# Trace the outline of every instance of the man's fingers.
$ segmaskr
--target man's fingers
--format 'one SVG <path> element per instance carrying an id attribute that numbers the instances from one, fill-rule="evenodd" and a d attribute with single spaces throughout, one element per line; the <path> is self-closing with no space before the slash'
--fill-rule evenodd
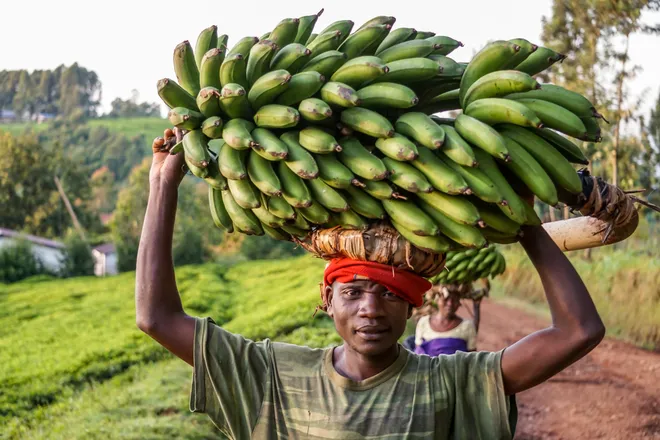
<path id="1" fill-rule="evenodd" d="M 152 149 L 153 153 L 159 153 L 163 151 L 164 151 L 165 139 L 162 138 L 164 137 L 156 137 L 153 142 L 152 145 Z"/>
<path id="2" fill-rule="evenodd" d="M 184 132 L 180 128 L 176 127 L 174 129 L 174 134 L 176 138 L 177 143 L 181 141 L 183 138 Z"/>

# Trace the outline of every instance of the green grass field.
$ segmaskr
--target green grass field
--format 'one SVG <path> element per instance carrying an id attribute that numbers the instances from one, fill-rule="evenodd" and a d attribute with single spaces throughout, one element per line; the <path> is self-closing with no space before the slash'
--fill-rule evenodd
<path id="1" fill-rule="evenodd" d="M 136 328 L 133 302 L 134 274 L 129 273 L 107 279 L 81 278 L 66 280 L 29 280 L 0 288 L 0 404 L 0 437 L 18 438 L 123 438 L 207 438 L 214 429 L 204 416 L 192 416 L 187 413 L 187 396 L 191 372 L 188 366 L 172 357 Z M 177 280 L 187 312 L 197 316 L 210 316 L 230 330 L 254 339 L 268 337 L 289 342 L 317 346 L 339 342 L 331 323 L 325 315 L 312 316 L 319 299 L 318 282 L 323 263 L 308 256 L 290 260 L 242 263 L 231 267 L 212 264 L 177 269 Z"/>
<path id="2" fill-rule="evenodd" d="M 109 131 L 123 134 L 130 138 L 135 136 L 146 135 L 151 138 L 162 134 L 163 130 L 172 126 L 167 119 L 155 118 L 119 118 L 115 119 L 93 119 L 86 122 L 90 126 L 105 126 Z M 37 124 L 28 122 L 22 123 L 0 124 L 0 130 L 8 131 L 14 135 L 19 135 L 27 131 L 39 132 L 48 129 L 49 123 Z"/>

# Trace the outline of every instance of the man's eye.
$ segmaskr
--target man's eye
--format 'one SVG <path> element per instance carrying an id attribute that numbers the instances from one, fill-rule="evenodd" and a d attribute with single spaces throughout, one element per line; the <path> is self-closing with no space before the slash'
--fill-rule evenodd
<path id="1" fill-rule="evenodd" d="M 393 293 L 389 291 L 385 291 L 387 292 L 384 292 L 383 296 L 389 298 L 395 297 L 397 296 Z"/>
<path id="2" fill-rule="evenodd" d="M 359 292 L 355 290 L 347 290 L 343 293 L 348 296 L 351 297 L 358 296 L 359 294 Z"/>

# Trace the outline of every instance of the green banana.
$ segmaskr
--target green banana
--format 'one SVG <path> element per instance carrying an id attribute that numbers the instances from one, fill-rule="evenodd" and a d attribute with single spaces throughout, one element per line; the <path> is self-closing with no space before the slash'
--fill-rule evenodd
<path id="1" fill-rule="evenodd" d="M 216 159 L 212 158 L 211 159 L 206 169 L 208 172 L 204 179 L 209 186 L 219 190 L 224 190 L 228 189 L 228 185 L 227 180 L 220 172 L 219 165 Z"/>
<path id="2" fill-rule="evenodd" d="M 173 107 L 168 113 L 168 119 L 176 127 L 187 130 L 193 130 L 200 127 L 205 118 L 201 113 L 182 107 Z"/>
<path id="3" fill-rule="evenodd" d="M 476 205 L 477 207 L 481 218 L 486 225 L 498 231 L 511 236 L 516 236 L 520 230 L 520 224 L 503 215 L 500 211 L 495 211 L 491 205 L 482 203 L 480 203 Z"/>
<path id="4" fill-rule="evenodd" d="M 315 202 L 319 203 L 326 208 L 334 212 L 342 212 L 348 210 L 350 207 L 342 195 L 337 191 L 320 179 L 313 179 L 305 181 Z"/>
<path id="5" fill-rule="evenodd" d="M 268 197 L 262 194 L 262 200 L 266 202 L 266 206 L 269 212 L 278 217 L 285 220 L 292 221 L 296 219 L 297 215 L 294 209 L 284 198 L 276 197 Z"/>
<path id="6" fill-rule="evenodd" d="M 292 74 L 296 73 L 301 69 L 303 65 L 307 63 L 312 52 L 302 44 L 297 43 L 293 43 L 284 47 L 273 56 L 270 67 L 271 70 L 278 70 L 283 69 Z"/>
<path id="7" fill-rule="evenodd" d="M 317 33 L 312 33 L 305 44 L 307 46 L 311 44 L 316 38 L 319 34 Z"/>
<path id="8" fill-rule="evenodd" d="M 525 60 L 515 67 L 515 69 L 533 76 L 545 70 L 557 62 L 561 62 L 566 56 L 558 53 L 548 48 L 542 47 L 538 47 L 537 50 L 530 54 Z"/>
<path id="9" fill-rule="evenodd" d="M 509 160 L 509 154 L 502 136 L 494 129 L 486 124 L 474 118 L 468 116 L 464 114 L 461 114 L 456 117 L 454 127 L 458 133 L 468 142 L 480 148 L 496 158 L 504 160 Z"/>
<path id="10" fill-rule="evenodd" d="M 193 96 L 180 86 L 173 80 L 168 78 L 164 78 L 158 81 L 157 86 L 158 95 L 169 108 L 182 107 L 197 111 L 198 110 L 195 97 Z"/>
<path id="11" fill-rule="evenodd" d="M 302 230 L 296 227 L 289 225 L 286 224 L 282 226 L 282 230 L 291 235 L 296 237 L 300 239 L 304 239 L 308 234 L 308 231 Z"/>
<path id="12" fill-rule="evenodd" d="M 367 55 L 371 53 L 364 53 L 369 46 L 374 46 L 372 54 L 378 45 L 382 42 L 389 32 L 391 28 L 391 24 L 374 24 L 357 30 L 346 38 L 338 48 L 339 51 L 346 54 L 349 59 L 355 58 L 361 55 Z"/>
<path id="13" fill-rule="evenodd" d="M 258 37 L 251 36 L 247 36 L 239 40 L 226 55 L 226 58 L 240 54 L 245 60 L 249 56 L 251 48 L 259 41 Z"/>
<path id="14" fill-rule="evenodd" d="M 278 197 L 282 195 L 282 187 L 279 179 L 272 167 L 271 162 L 261 156 L 253 150 L 248 157 L 247 168 L 248 175 L 253 184 L 263 193 L 270 196 Z"/>
<path id="15" fill-rule="evenodd" d="M 176 46 L 174 51 L 173 58 L 174 69 L 178 82 L 187 92 L 193 96 L 197 96 L 200 90 L 199 73 L 195 59 L 194 52 L 188 40 L 186 40 Z"/>
<path id="16" fill-rule="evenodd" d="M 228 182 L 229 191 L 230 191 L 236 203 L 241 207 L 245 209 L 252 209 L 259 208 L 261 205 L 259 193 L 254 188 L 249 179 L 237 180 L 230 180 Z"/>
<path id="17" fill-rule="evenodd" d="M 394 83 L 384 82 L 370 85 L 362 88 L 357 91 L 357 96 L 360 102 L 360 106 L 369 108 L 374 107 L 398 108 L 403 109 L 412 107 L 418 104 L 419 99 L 413 90 L 406 86 Z"/>
<path id="18" fill-rule="evenodd" d="M 269 104 L 260 108 L 256 113 L 253 119 L 257 126 L 268 128 L 290 128 L 296 126 L 300 119 L 300 115 L 295 108 L 276 104 Z"/>
<path id="19" fill-rule="evenodd" d="M 294 210 L 296 214 L 296 216 L 291 226 L 295 227 L 298 229 L 307 231 L 311 230 L 312 227 L 299 210 L 300 209 L 294 208 Z"/>
<path id="20" fill-rule="evenodd" d="M 278 104 L 291 106 L 299 103 L 303 100 L 314 96 L 321 88 L 325 81 L 325 77 L 320 73 L 313 71 L 296 73 L 291 79 L 288 89 L 275 99 Z"/>
<path id="21" fill-rule="evenodd" d="M 223 121 L 219 116 L 213 116 L 204 120 L 201 126 L 201 130 L 208 138 L 213 139 L 217 139 L 221 138 L 222 134 L 223 125 Z"/>
<path id="22" fill-rule="evenodd" d="M 347 60 L 348 58 L 345 54 L 335 50 L 330 50 L 313 57 L 310 61 L 305 64 L 300 72 L 315 71 L 321 74 L 326 78 L 330 78 Z"/>
<path id="23" fill-rule="evenodd" d="M 356 175 L 368 180 L 383 180 L 388 176 L 388 172 L 384 163 L 377 157 L 372 154 L 354 137 L 347 136 L 339 140 L 342 149 L 338 154 L 339 160 L 351 170 Z"/>
<path id="24" fill-rule="evenodd" d="M 374 79 L 388 72 L 388 68 L 380 58 L 373 56 L 361 56 L 350 60 L 345 63 L 334 73 L 330 79 L 331 81 L 343 83 L 354 88 Z"/>
<path id="25" fill-rule="evenodd" d="M 216 227 L 223 229 L 230 233 L 232 233 L 234 229 L 232 221 L 224 205 L 222 195 L 222 191 L 209 186 L 208 196 L 209 200 L 209 205 L 212 218 Z"/>
<path id="26" fill-rule="evenodd" d="M 527 105 L 520 102 L 501 98 L 485 98 L 473 102 L 465 108 L 465 114 L 490 125 L 501 123 L 509 123 L 517 125 L 535 128 L 542 128 L 543 124 L 533 109 Z"/>
<path id="27" fill-rule="evenodd" d="M 424 81 L 432 78 L 441 72 L 442 68 L 437 62 L 426 58 L 410 58 L 401 60 L 394 61 L 387 64 L 388 72 L 373 80 L 374 83 L 381 82 L 390 82 L 407 84 Z"/>
<path id="28" fill-rule="evenodd" d="M 271 161 L 279 161 L 287 158 L 288 154 L 288 146 L 269 130 L 264 128 L 256 128 L 252 130 L 251 134 L 256 144 L 252 146 L 253 151 L 254 151 L 265 159 Z"/>
<path id="29" fill-rule="evenodd" d="M 368 222 L 352 210 L 349 210 L 342 212 L 332 214 L 332 219 L 336 224 L 341 226 L 345 229 L 365 229 L 369 226 Z"/>
<path id="30" fill-rule="evenodd" d="M 499 128 L 501 134 L 515 141 L 529 152 L 538 162 L 558 186 L 566 190 L 572 194 L 578 194 L 582 192 L 582 183 L 580 178 L 570 163 L 549 143 L 541 137 L 526 129 L 515 126 L 507 125 Z"/>
<path id="31" fill-rule="evenodd" d="M 214 116 L 219 116 L 221 113 L 220 99 L 220 95 L 219 90 L 213 87 L 207 87 L 202 89 L 201 89 L 196 99 L 197 106 L 202 114 L 207 118 Z"/>
<path id="32" fill-rule="evenodd" d="M 238 84 L 245 88 L 248 88 L 248 83 L 246 75 L 246 65 L 245 56 L 241 54 L 234 54 L 232 55 L 227 55 L 221 65 L 219 75 L 221 84 L 223 87 L 229 84 Z"/>
<path id="33" fill-rule="evenodd" d="M 443 238 L 439 236 L 421 236 L 393 220 L 391 223 L 401 236 L 411 243 L 411 244 L 420 249 L 428 252 L 441 253 L 445 252 L 451 248 L 450 244 Z"/>
<path id="34" fill-rule="evenodd" d="M 345 189 L 345 198 L 351 209 L 361 216 L 372 219 L 383 219 L 386 217 L 386 213 L 379 200 L 369 195 L 360 189 L 350 186 Z"/>
<path id="35" fill-rule="evenodd" d="M 539 217 L 534 208 L 533 204 L 527 203 L 523 204 L 525 205 L 526 219 L 524 224 L 527 225 L 537 226 L 542 224 L 543 223 L 541 219 Z"/>
<path id="36" fill-rule="evenodd" d="M 558 133 L 549 129 L 544 128 L 533 131 L 537 134 L 553 145 L 569 162 L 585 165 L 590 163 L 580 148 L 571 141 Z"/>
<path id="37" fill-rule="evenodd" d="M 207 87 L 213 87 L 219 90 L 222 86 L 219 74 L 221 66 L 224 60 L 224 51 L 220 49 L 214 48 L 204 54 L 201 62 L 200 71 L 200 87 L 203 89 Z"/>
<path id="38" fill-rule="evenodd" d="M 375 146 L 386 156 L 399 161 L 414 161 L 419 155 L 416 145 L 406 137 L 397 133 L 392 138 L 380 138 L 376 140 Z"/>
<path id="39" fill-rule="evenodd" d="M 284 162 L 293 172 L 304 179 L 317 179 L 319 172 L 318 167 L 312 155 L 304 148 L 299 144 L 299 132 L 295 131 L 288 131 L 281 135 L 280 138 L 287 146 L 288 150 L 288 155 Z"/>
<path id="40" fill-rule="evenodd" d="M 312 203 L 311 206 L 304 208 L 298 208 L 297 211 L 308 221 L 314 224 L 323 225 L 327 223 L 330 219 L 330 213 L 319 203 Z"/>
<path id="41" fill-rule="evenodd" d="M 321 129 L 313 127 L 309 127 L 300 131 L 299 136 L 299 142 L 301 146 L 311 152 L 319 155 L 331 153 L 337 151 L 341 151 L 341 147 L 334 137 L 332 135 Z"/>
<path id="42" fill-rule="evenodd" d="M 382 201 L 384 209 L 392 220 L 411 232 L 415 235 L 426 236 L 436 236 L 440 233 L 437 226 L 429 216 L 413 203 L 409 201 L 390 199 L 386 199 Z"/>
<path id="43" fill-rule="evenodd" d="M 512 93 L 533 91 L 541 87 L 535 79 L 525 73 L 514 70 L 504 70 L 489 73 L 483 76 L 473 83 L 466 93 L 463 102 L 464 106 L 468 107 L 471 103 L 481 99 L 506 96 Z"/>
<path id="44" fill-rule="evenodd" d="M 355 90 L 349 86 L 341 83 L 329 81 L 320 89 L 321 98 L 329 104 L 347 108 L 358 106 L 360 101 Z"/>
<path id="45" fill-rule="evenodd" d="M 474 167 L 478 165 L 473 149 L 459 134 L 454 127 L 447 125 L 441 125 L 441 127 L 445 133 L 445 142 L 443 147 L 441 150 L 447 157 L 457 164 L 469 167 Z"/>
<path id="46" fill-rule="evenodd" d="M 300 19 L 298 18 L 285 18 L 278 23 L 274 29 L 270 33 L 268 37 L 270 41 L 271 41 L 281 48 L 296 41 Z"/>
<path id="47" fill-rule="evenodd" d="M 426 39 L 435 45 L 435 49 L 433 50 L 432 54 L 445 56 L 449 54 L 458 48 L 464 46 L 463 43 L 452 38 L 447 36 L 433 36 Z"/>
<path id="48" fill-rule="evenodd" d="M 324 11 L 323 7 L 318 13 L 310 15 L 300 17 L 297 31 L 296 36 L 294 40 L 294 43 L 305 44 L 311 35 L 313 31 L 315 25 L 318 19 Z"/>
<path id="49" fill-rule="evenodd" d="M 461 78 L 459 98 L 462 106 L 464 103 L 464 98 L 469 88 L 480 78 L 487 74 L 501 69 L 520 50 L 520 46 L 507 41 L 498 40 L 488 44 L 472 58 Z"/>
<path id="50" fill-rule="evenodd" d="M 479 163 L 479 169 L 486 174 L 495 185 L 500 192 L 507 203 L 496 206 L 510 219 L 519 224 L 523 224 L 526 218 L 524 202 L 513 189 L 507 180 L 501 172 L 492 156 L 480 149 L 474 149 L 476 159 Z"/>
<path id="51" fill-rule="evenodd" d="M 432 37 L 436 35 L 435 32 L 429 31 L 418 31 L 414 39 L 427 39 Z"/>
<path id="52" fill-rule="evenodd" d="M 389 179 L 393 183 L 407 191 L 415 193 L 420 192 L 432 192 L 434 189 L 423 174 L 410 164 L 389 158 L 385 156 L 382 160 L 390 174 Z"/>
<path id="53" fill-rule="evenodd" d="M 222 137 L 228 146 L 237 150 L 244 150 L 254 146 L 255 142 L 250 133 L 254 128 L 254 124 L 246 120 L 235 118 L 227 121 L 223 130 Z"/>
<path id="54" fill-rule="evenodd" d="M 420 171 L 435 188 L 447 194 L 466 194 L 469 190 L 468 185 L 463 177 L 449 167 L 430 150 L 426 147 L 420 146 L 418 149 L 418 157 L 410 163 Z"/>
<path id="55" fill-rule="evenodd" d="M 453 79 L 437 78 L 437 77 L 431 80 L 422 82 L 411 86 L 420 98 L 420 103 L 426 103 L 435 98 L 445 93 L 458 89 L 459 82 Z"/>
<path id="56" fill-rule="evenodd" d="M 580 118 L 586 129 L 586 133 L 581 137 L 579 139 L 590 142 L 600 142 L 602 139 L 601 135 L 601 131 L 599 123 L 598 118 L 592 117 L 588 117 L 584 118 Z"/>
<path id="57" fill-rule="evenodd" d="M 285 224 L 285 220 L 272 214 L 267 208 L 267 204 L 262 200 L 260 208 L 253 208 L 252 211 L 262 224 L 262 227 L 265 226 L 272 228 L 280 228 Z M 267 232 L 265 228 L 264 227 L 264 231 Z"/>
<path id="58" fill-rule="evenodd" d="M 430 114 L 452 110 L 460 110 L 460 105 L 458 97 L 459 89 L 454 89 L 424 100 L 423 105 L 419 106 L 419 110 L 425 113 Z"/>
<path id="59" fill-rule="evenodd" d="M 565 108 L 551 102 L 538 99 L 520 99 L 516 101 L 521 103 L 533 111 L 538 116 L 545 126 L 557 130 L 566 134 L 577 138 L 581 138 L 585 137 L 587 130 L 581 119 L 576 115 Z"/>
<path id="60" fill-rule="evenodd" d="M 455 88 L 460 89 L 460 81 L 465 70 L 465 66 L 449 57 L 441 55 L 431 55 L 427 57 L 434 61 L 439 65 L 441 70 L 437 77 L 438 80 L 446 81 L 450 80 L 459 82 Z"/>
<path id="61" fill-rule="evenodd" d="M 242 180 L 248 177 L 247 171 L 245 165 L 245 157 L 247 152 L 236 150 L 225 143 L 221 147 L 218 154 L 218 162 L 222 176 L 231 180 Z"/>
<path id="62" fill-rule="evenodd" d="M 202 60 L 204 56 L 208 51 L 217 47 L 217 25 L 213 25 L 201 31 L 196 42 L 196 44 L 194 52 L 194 56 L 197 68 L 201 70 Z"/>
<path id="63" fill-rule="evenodd" d="M 375 52 L 376 55 L 385 50 L 397 44 L 414 39 L 417 33 L 415 29 L 411 28 L 407 28 L 398 28 L 391 31 L 380 44 L 377 48 Z"/>
<path id="64" fill-rule="evenodd" d="M 530 41 L 523 39 L 519 38 L 508 40 L 512 43 L 518 45 L 521 49 L 501 68 L 504 70 L 514 69 L 522 62 L 526 59 L 534 52 L 538 49 L 538 46 L 529 42 Z"/>
<path id="65" fill-rule="evenodd" d="M 303 180 L 289 168 L 284 161 L 277 164 L 277 173 L 282 185 L 283 197 L 289 205 L 300 208 L 308 207 L 312 205 L 312 198 L 310 193 Z"/>
<path id="66" fill-rule="evenodd" d="M 430 54 L 439 47 L 430 40 L 412 40 L 408 41 L 402 42 L 380 52 L 378 56 L 383 62 L 388 63 L 399 60 L 419 57 L 423 58 Z"/>
<path id="67" fill-rule="evenodd" d="M 441 212 L 458 223 L 469 225 L 478 225 L 481 221 L 477 208 L 465 197 L 449 195 L 441 192 L 435 191 L 431 193 L 417 193 L 417 197 L 425 202 L 435 209 Z"/>
<path id="68" fill-rule="evenodd" d="M 480 199 L 489 203 L 493 203 L 500 204 L 505 203 L 501 193 L 491 179 L 482 171 L 475 167 L 465 167 L 458 164 L 451 160 L 441 157 L 440 159 L 444 161 L 444 163 L 464 178 L 473 194 Z"/>
<path id="69" fill-rule="evenodd" d="M 445 138 L 445 131 L 439 126 L 426 114 L 419 112 L 410 112 L 404 114 L 398 118 L 395 124 L 395 128 L 397 132 L 413 139 L 428 148 L 433 149 L 438 149 L 444 144 Z"/>
<path id="70" fill-rule="evenodd" d="M 352 185 L 358 186 L 363 185 L 355 177 L 353 173 L 344 165 L 340 162 L 334 154 L 321 154 L 314 156 L 319 169 L 319 177 L 326 183 L 334 188 L 343 189 L 349 188 Z"/>
<path id="71" fill-rule="evenodd" d="M 552 180 L 538 162 L 519 144 L 508 137 L 504 137 L 507 148 L 511 157 L 511 161 L 505 163 L 506 167 L 510 169 L 539 199 L 548 204 L 553 206 L 558 203 L 557 192 Z"/>
<path id="72" fill-rule="evenodd" d="M 227 52 L 228 48 L 228 40 L 229 38 L 227 34 L 222 34 L 217 37 L 217 43 L 216 48 L 220 49 L 224 52 L 223 53 Z"/>
<path id="73" fill-rule="evenodd" d="M 228 83 L 220 90 L 220 105 L 223 112 L 231 118 L 252 119 L 253 113 L 247 98 L 246 90 L 240 85 L 236 83 Z"/>
<path id="74" fill-rule="evenodd" d="M 453 220 L 427 203 L 422 200 L 418 200 L 418 206 L 433 219 L 438 227 L 441 233 L 462 246 L 481 248 L 487 244 L 486 240 L 476 227 L 458 223 Z"/>
<path id="75" fill-rule="evenodd" d="M 350 20 L 341 20 L 333 22 L 324 29 L 317 34 L 322 35 L 331 32 L 339 31 L 340 35 L 340 43 L 344 41 L 350 34 L 354 25 L 354 22 Z"/>
<path id="76" fill-rule="evenodd" d="M 368 20 L 361 25 L 356 31 L 356 32 L 368 27 L 378 25 L 388 25 L 392 26 L 395 22 L 396 18 L 392 16 L 377 16 Z"/>
<path id="77" fill-rule="evenodd" d="M 236 229 L 248 235 L 263 235 L 263 230 L 259 221 L 252 211 L 244 209 L 237 203 L 229 190 L 225 191 L 222 191 L 222 199 L 225 207 Z"/>
<path id="78" fill-rule="evenodd" d="M 201 130 L 192 130 L 185 135 L 183 139 L 183 148 L 187 163 L 194 165 L 194 167 L 203 169 L 207 168 L 211 159 L 208 149 L 208 145 L 206 139 Z M 198 177 L 205 178 L 209 171 L 203 171 L 201 176 L 194 173 Z"/>
<path id="79" fill-rule="evenodd" d="M 329 105 L 323 100 L 316 98 L 308 98 L 301 101 L 298 107 L 298 110 L 302 118 L 311 122 L 317 122 L 326 120 L 332 116 L 333 112 Z"/>
<path id="80" fill-rule="evenodd" d="M 364 183 L 364 191 L 368 194 L 377 199 L 382 200 L 393 198 L 406 199 L 404 197 L 394 191 L 388 182 L 384 181 L 380 181 L 366 180 Z"/>
<path id="81" fill-rule="evenodd" d="M 391 123 L 382 115 L 374 111 L 359 107 L 353 107 L 342 111 L 340 119 L 343 124 L 358 132 L 363 133 L 376 138 L 389 138 L 393 137 L 395 133 Z"/>
<path id="82" fill-rule="evenodd" d="M 247 59 L 246 74 L 247 81 L 249 86 L 252 87 L 256 81 L 258 79 L 267 72 L 269 71 L 270 63 L 275 53 L 279 49 L 278 45 L 271 41 L 266 39 L 267 40 L 261 40 L 251 48 Z"/>
<path id="83" fill-rule="evenodd" d="M 482 229 L 482 233 L 489 241 L 493 243 L 504 244 L 510 244 L 515 243 L 519 241 L 519 237 L 516 235 L 512 235 L 500 232 L 493 228 L 487 227 Z M 490 273 L 492 269 L 485 265 L 482 270 L 485 270 L 480 278 L 486 277 L 488 273 Z M 478 267 L 476 271 L 479 273 L 481 272 Z M 482 261 L 482 265 L 484 264 Z"/>
<path id="84" fill-rule="evenodd" d="M 599 117 L 600 115 L 592 104 L 587 98 L 580 94 L 552 84 L 543 84 L 539 89 L 530 91 L 523 93 L 513 93 L 505 97 L 509 99 L 517 100 L 522 99 L 538 99 L 554 103 L 573 113 L 580 118 L 587 117 Z"/>
<path id="85" fill-rule="evenodd" d="M 317 57 L 322 54 L 329 51 L 333 51 L 337 50 L 341 43 L 342 34 L 339 30 L 335 30 L 319 34 L 313 41 L 307 44 L 307 48 Z"/>
<path id="86" fill-rule="evenodd" d="M 281 69 L 266 73 L 255 81 L 248 93 L 248 100 L 253 110 L 257 111 L 262 107 L 268 104 L 274 103 L 277 97 L 285 91 L 289 87 L 292 76 L 288 71 Z"/>

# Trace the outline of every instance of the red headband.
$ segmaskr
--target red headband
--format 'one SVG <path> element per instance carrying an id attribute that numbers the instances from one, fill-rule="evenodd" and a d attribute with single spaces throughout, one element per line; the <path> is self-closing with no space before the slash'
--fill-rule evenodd
<path id="1" fill-rule="evenodd" d="M 324 287 L 330 285 L 336 281 L 344 283 L 361 279 L 368 279 L 385 287 L 395 295 L 405 300 L 416 307 L 420 307 L 423 303 L 423 295 L 432 287 L 432 283 L 412 272 L 387 265 L 373 262 L 352 260 L 347 258 L 332 259 L 324 272 Z M 327 305 L 326 290 L 322 288 L 322 299 L 325 307 Z"/>

